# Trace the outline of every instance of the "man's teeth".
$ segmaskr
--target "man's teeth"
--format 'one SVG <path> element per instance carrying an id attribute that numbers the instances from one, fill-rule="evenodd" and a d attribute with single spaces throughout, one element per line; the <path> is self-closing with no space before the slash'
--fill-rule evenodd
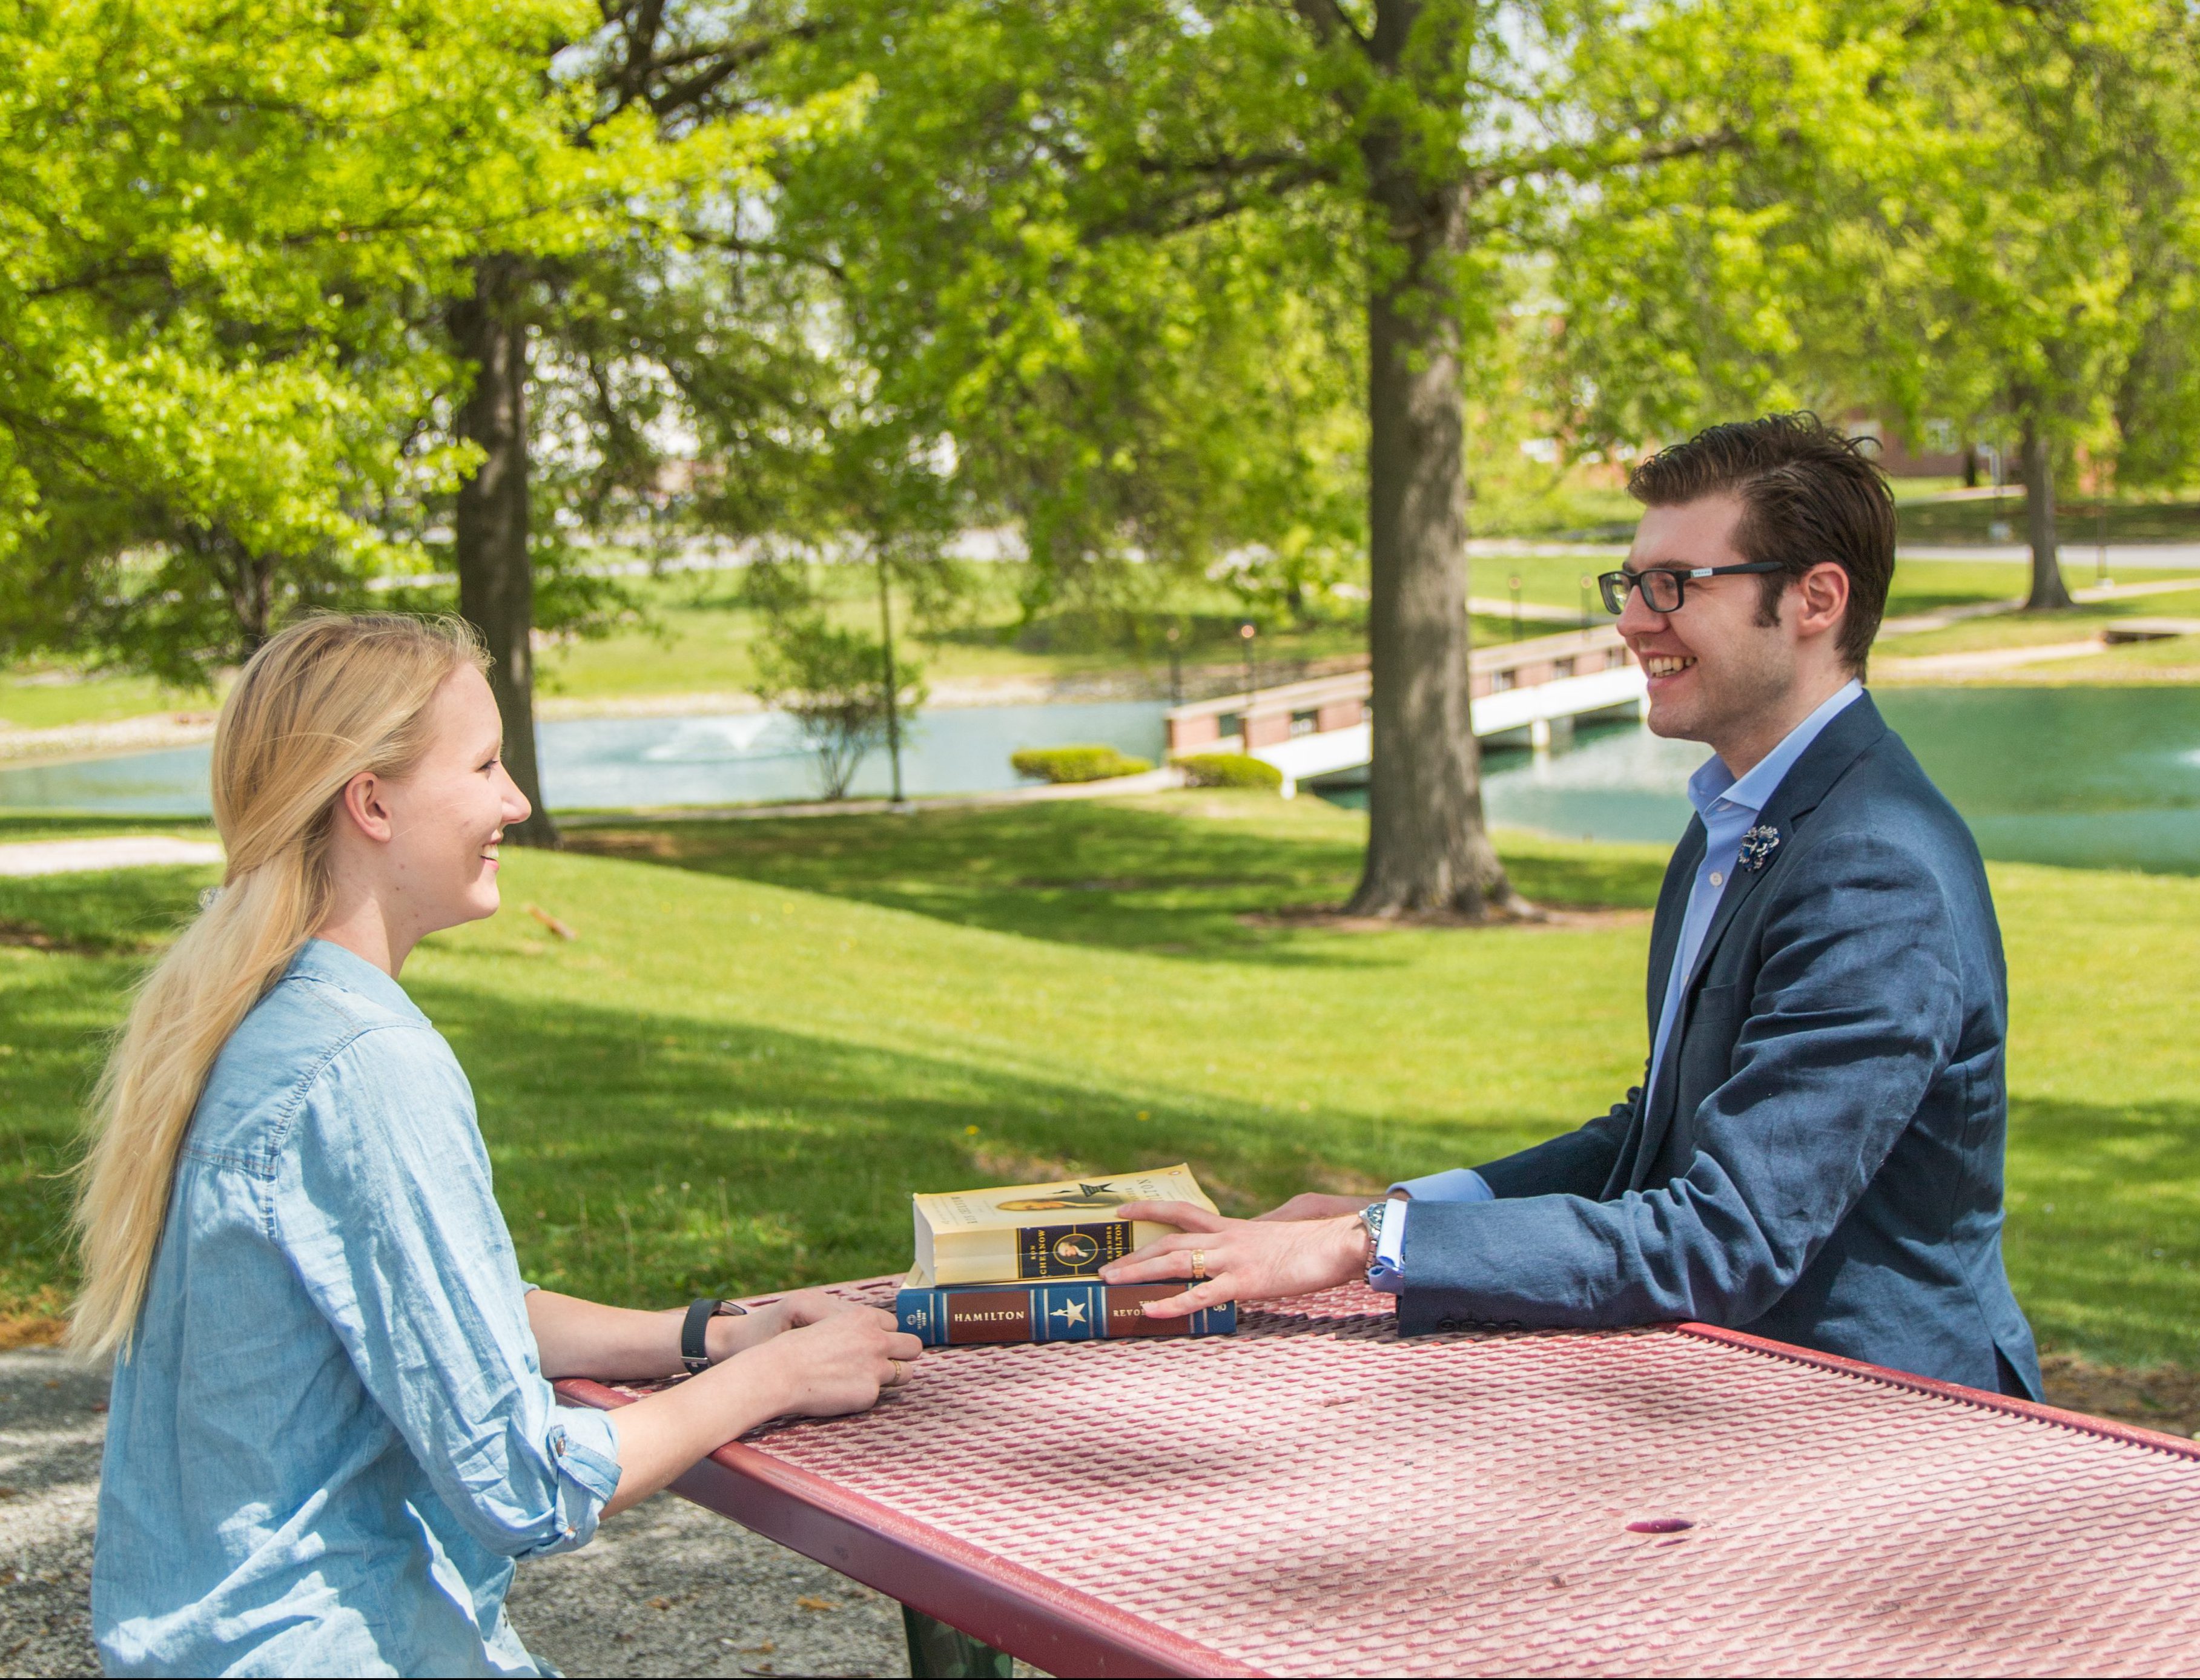
<path id="1" fill-rule="evenodd" d="M 1659 677 L 1675 674 L 1694 665 L 1698 662 L 1693 657 L 1664 655 L 1649 655 L 1643 661 L 1647 674 L 1652 677 Z"/>

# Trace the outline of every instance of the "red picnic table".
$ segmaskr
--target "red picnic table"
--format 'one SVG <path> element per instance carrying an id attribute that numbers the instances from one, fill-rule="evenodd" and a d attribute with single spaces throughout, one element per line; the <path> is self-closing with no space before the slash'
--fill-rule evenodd
<path id="1" fill-rule="evenodd" d="M 1385 1298 L 1355 1286 L 1242 1315 L 1235 1337 L 938 1349 L 869 1414 L 770 1426 L 721 1450 L 674 1485 L 679 1493 L 904 1603 L 919 1674 L 1005 1651 L 1056 1675 L 2038 1674 L 2200 1673 L 2200 1444 L 1694 1324 L 1591 1333 L 1480 1330 L 1401 1339 Z M 615 1408 L 635 1392 L 578 1380 L 559 1385 L 569 1401 Z M 890 1305 L 893 1279 L 842 1286 L 849 1296 Z M 926 1618 L 971 1636 L 945 1656 Z"/>

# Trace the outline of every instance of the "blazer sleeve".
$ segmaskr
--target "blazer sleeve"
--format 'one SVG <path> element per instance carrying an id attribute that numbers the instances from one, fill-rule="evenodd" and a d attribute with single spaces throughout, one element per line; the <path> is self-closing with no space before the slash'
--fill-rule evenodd
<path id="1" fill-rule="evenodd" d="M 1418 1207 L 1407 1229 L 1400 1327 L 1411 1333 L 1467 1320 L 1568 1327 L 1614 1327 L 1684 1318 L 1735 1326 L 1756 1319 L 1782 1297 L 1857 1202 L 1954 1053 L 1960 1030 L 1962 954 L 1953 917 L 1928 862 L 1869 833 L 1839 832 L 1788 859 L 1759 932 L 1761 965 L 1728 1077 L 1699 1109 L 1699 1147 L 1686 1172 L 1664 1187 L 1601 1201 L 1579 1192 L 1507 1193 L 1493 1203 Z"/>
<path id="2" fill-rule="evenodd" d="M 1475 1168 L 1496 1199 L 1559 1194 L 1598 1198 L 1609 1181 L 1632 1128 L 1642 1091 L 1635 1088 L 1610 1111 L 1571 1132 Z"/>

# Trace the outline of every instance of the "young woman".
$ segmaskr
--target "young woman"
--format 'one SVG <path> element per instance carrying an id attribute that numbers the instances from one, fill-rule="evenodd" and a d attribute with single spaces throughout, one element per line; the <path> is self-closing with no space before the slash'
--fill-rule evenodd
<path id="1" fill-rule="evenodd" d="M 681 1370 L 683 1314 L 621 1310 L 524 1286 L 496 1201 L 468 1083 L 448 1046 L 396 983 L 407 955 L 424 935 L 494 913 L 500 834 L 530 809 L 500 762 L 500 722 L 477 646 L 460 626 L 372 615 L 316 618 L 282 633 L 255 655 L 223 709 L 213 757 L 214 814 L 228 852 L 225 886 L 147 977 L 105 1073 L 79 1215 L 86 1280 L 73 1324 L 78 1346 L 115 1359 L 91 1592 L 96 1634 L 110 1673 L 531 1674 L 540 1671 L 503 1615 L 514 1560 L 568 1549 L 723 1442 L 779 1414 L 836 1415 L 868 1408 L 920 1351 L 885 1313 L 808 1294 L 707 1323 L 709 1370 L 611 1415 L 559 1406 L 548 1380 L 566 1374 L 652 1378 Z"/>

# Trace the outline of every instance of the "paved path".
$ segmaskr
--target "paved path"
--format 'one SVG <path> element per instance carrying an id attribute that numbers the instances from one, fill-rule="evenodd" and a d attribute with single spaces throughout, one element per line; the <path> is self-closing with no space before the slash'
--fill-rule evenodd
<path id="1" fill-rule="evenodd" d="M 1883 621 L 1879 633 L 1881 636 L 1910 634 L 1943 628 L 1952 625 L 2018 611 L 2023 606 L 2021 598 L 1972 603 Z M 2135 581 L 2083 587 L 2072 592 L 2074 602 L 2083 604 L 2177 592 L 2189 592 L 2200 586 L 2191 578 Z"/>
<path id="2" fill-rule="evenodd" d="M 2082 641 L 1963 651 L 1906 657 L 1884 656 L 1874 662 L 1874 672 L 1885 676 L 1915 679 L 1969 676 L 2098 654 L 2105 650 L 2106 644 L 2097 636 Z"/>
<path id="3" fill-rule="evenodd" d="M 512 1618 L 531 1649 L 570 1675 L 906 1675 L 899 1608 L 888 1600 L 688 1502 L 663 1494 L 604 1524 L 595 1542 L 580 1551 L 522 1566 L 511 1600 Z M 0 1674 L 79 1677 L 99 1672 L 87 1620 L 91 1557 L 106 1383 L 49 1349 L 0 1353 Z"/>
<path id="4" fill-rule="evenodd" d="M 225 856 L 221 848 L 214 843 L 189 841 L 164 836 L 118 836 L 72 840 L 0 844 L 0 877 L 23 877 L 140 866 L 219 864 Z"/>

